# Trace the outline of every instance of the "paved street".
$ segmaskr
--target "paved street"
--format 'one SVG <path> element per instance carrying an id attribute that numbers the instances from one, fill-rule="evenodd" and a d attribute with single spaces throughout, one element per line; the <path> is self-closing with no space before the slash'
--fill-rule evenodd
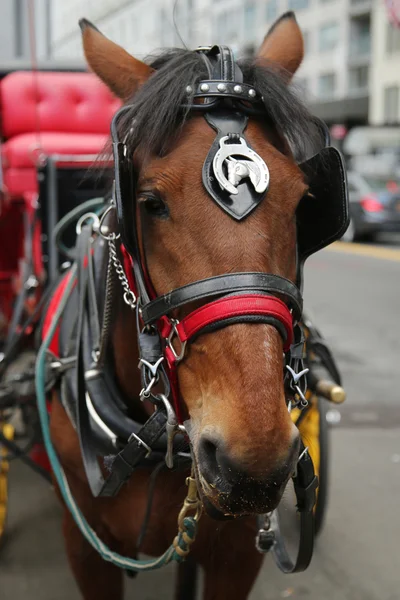
<path id="1" fill-rule="evenodd" d="M 332 346 L 343 374 L 348 400 L 342 411 L 342 421 L 332 432 L 332 462 L 330 504 L 325 528 L 319 540 L 312 565 L 306 573 L 290 577 L 281 575 L 268 557 L 250 600 L 273 600 L 284 598 L 319 600 L 400 600 L 400 523 L 399 510 L 400 488 L 400 402 L 399 379 L 400 337 L 399 311 L 400 297 L 400 246 L 397 238 L 388 236 L 381 244 L 373 246 L 338 244 L 331 250 L 320 253 L 308 262 L 305 277 L 305 294 L 307 310 Z M 79 596 L 67 567 L 62 547 L 59 518 L 60 512 L 50 489 L 24 467 L 13 463 L 11 474 L 10 514 L 7 543 L 0 553 L 0 600 L 78 600 Z M 142 575 L 135 581 L 128 581 L 126 597 L 140 600 L 164 600 L 172 598 L 172 568 L 161 573 Z"/>

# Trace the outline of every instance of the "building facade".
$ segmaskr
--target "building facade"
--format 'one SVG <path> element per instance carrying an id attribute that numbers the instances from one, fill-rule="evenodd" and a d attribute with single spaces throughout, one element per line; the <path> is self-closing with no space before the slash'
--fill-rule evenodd
<path id="1" fill-rule="evenodd" d="M 4 71 L 11 68 L 16 68 L 20 65 L 26 68 L 32 61 L 32 44 L 35 45 L 36 58 L 40 61 L 49 59 L 51 55 L 51 28 L 52 24 L 51 5 L 51 0 L 36 0 L 31 4 L 32 12 L 29 12 L 29 3 L 25 0 L 1 0 L 0 39 L 0 69 Z"/>
<path id="2" fill-rule="evenodd" d="M 52 53 L 55 58 L 83 60 L 78 20 L 83 16 L 93 21 L 105 34 L 139 57 L 145 56 L 155 49 L 174 45 L 194 47 L 218 42 L 229 44 L 239 55 L 253 53 L 274 21 L 287 10 L 293 10 L 304 33 L 306 52 L 305 59 L 296 77 L 297 82 L 315 113 L 330 123 L 343 123 L 348 126 L 367 123 L 380 124 L 400 122 L 400 31 L 389 25 L 389 18 L 383 0 L 178 0 L 173 20 L 174 0 L 52 0 Z"/>
<path id="3" fill-rule="evenodd" d="M 373 62 L 371 62 L 370 77 L 370 109 L 369 122 L 373 125 L 379 125 L 400 124 L 400 28 L 395 26 L 389 19 L 384 3 L 378 1 L 373 7 L 372 29 L 371 33 Z"/>

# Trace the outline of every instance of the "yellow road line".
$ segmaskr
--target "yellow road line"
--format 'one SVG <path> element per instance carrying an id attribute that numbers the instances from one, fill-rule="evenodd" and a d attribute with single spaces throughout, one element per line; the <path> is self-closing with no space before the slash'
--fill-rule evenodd
<path id="1" fill-rule="evenodd" d="M 337 242 L 327 247 L 327 251 L 360 255 L 386 260 L 397 262 L 400 262 L 400 249 L 394 249 L 362 244 L 341 242 Z"/>

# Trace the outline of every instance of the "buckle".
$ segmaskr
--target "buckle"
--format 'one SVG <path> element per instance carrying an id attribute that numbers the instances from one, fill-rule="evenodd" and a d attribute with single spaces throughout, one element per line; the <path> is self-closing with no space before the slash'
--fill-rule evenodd
<path id="1" fill-rule="evenodd" d="M 186 430 L 184 426 L 179 424 L 176 417 L 175 412 L 168 399 L 164 394 L 159 394 L 158 398 L 163 404 L 166 411 L 167 417 L 166 429 L 167 441 L 167 449 L 165 457 L 165 462 L 168 468 L 173 468 L 174 464 L 173 457 L 173 444 L 175 436 L 179 433 L 186 434 Z"/>
<path id="2" fill-rule="evenodd" d="M 290 378 L 289 385 L 290 389 L 294 394 L 294 403 L 290 402 L 290 406 L 289 413 L 293 405 L 294 406 L 300 405 L 301 409 L 302 409 L 308 406 L 308 401 L 305 396 L 306 391 L 307 387 L 307 382 L 305 376 L 309 371 L 309 368 L 303 368 L 300 372 L 296 373 L 294 369 L 290 365 L 286 365 L 286 370 Z M 300 367 L 304 365 L 299 365 Z"/>
<path id="3" fill-rule="evenodd" d="M 268 553 L 272 549 L 276 542 L 276 538 L 274 530 L 272 529 L 271 518 L 271 513 L 266 513 L 268 514 L 263 515 L 258 518 L 259 529 L 256 536 L 256 548 L 259 552 L 263 554 Z"/>
<path id="4" fill-rule="evenodd" d="M 129 444 L 134 438 L 137 441 L 138 445 L 144 447 L 147 451 L 145 458 L 148 458 L 152 453 L 152 448 L 142 440 L 139 436 L 134 433 L 132 433 L 129 438 L 128 441 Z"/>
<path id="5" fill-rule="evenodd" d="M 181 341 L 177 327 L 179 325 L 179 321 L 175 319 L 170 320 L 172 326 L 171 330 L 166 340 L 168 348 L 170 349 L 177 363 L 181 361 L 184 358 L 187 341 Z M 179 341 L 180 345 L 180 351 L 181 352 L 177 353 L 174 348 L 172 342 L 175 336 L 176 336 Z"/>
<path id="6" fill-rule="evenodd" d="M 151 395 L 151 391 L 154 385 L 159 381 L 160 377 L 159 372 L 159 368 L 165 357 L 160 357 L 154 364 L 140 357 L 138 368 L 142 370 L 142 381 L 145 383 L 139 394 L 140 400 L 148 399 Z"/>
<path id="7" fill-rule="evenodd" d="M 268 530 L 260 529 L 257 534 L 256 539 L 256 548 L 260 554 L 268 553 L 274 545 L 276 541 L 274 532 Z"/>

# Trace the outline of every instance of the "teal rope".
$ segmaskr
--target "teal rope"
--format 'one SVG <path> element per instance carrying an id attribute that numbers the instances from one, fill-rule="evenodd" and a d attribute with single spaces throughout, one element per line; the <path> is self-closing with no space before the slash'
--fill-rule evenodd
<path id="1" fill-rule="evenodd" d="M 49 425 L 49 418 L 46 405 L 45 376 L 46 354 L 57 327 L 70 294 L 76 281 L 77 267 L 75 263 L 69 272 L 69 280 L 62 299 L 52 320 L 50 327 L 38 353 L 36 364 L 36 376 L 35 383 L 38 409 L 45 447 L 55 476 L 64 501 L 82 534 L 95 550 L 101 555 L 103 559 L 110 562 L 119 567 L 138 572 L 155 570 L 173 561 L 181 562 L 184 558 L 179 555 L 172 544 L 163 555 L 155 559 L 145 560 L 136 560 L 126 557 L 114 552 L 100 540 L 95 532 L 88 523 L 74 500 L 65 475 L 51 440 Z M 178 545 L 184 552 L 188 550 L 196 534 L 196 520 L 192 517 L 185 517 L 184 522 L 185 531 L 190 540 L 187 544 L 183 539 L 183 532 L 178 533 Z"/>
<path id="2" fill-rule="evenodd" d="M 75 259 L 75 247 L 68 247 L 63 243 L 62 238 L 66 228 L 72 223 L 76 221 L 87 212 L 96 212 L 98 215 L 106 206 L 104 198 L 95 198 L 85 201 L 84 203 L 80 204 L 74 208 L 58 221 L 53 232 L 53 240 L 60 252 L 65 255 L 68 259 L 73 260 Z"/>
<path id="3" fill-rule="evenodd" d="M 185 517 L 183 521 L 184 531 L 180 531 L 177 536 L 177 544 L 181 550 L 186 554 L 184 555 L 178 554 L 175 549 L 172 557 L 175 561 L 179 563 L 184 561 L 189 550 L 191 545 L 195 539 L 197 531 L 197 523 L 193 517 Z M 185 542 L 183 538 L 185 532 L 191 541 Z"/>

